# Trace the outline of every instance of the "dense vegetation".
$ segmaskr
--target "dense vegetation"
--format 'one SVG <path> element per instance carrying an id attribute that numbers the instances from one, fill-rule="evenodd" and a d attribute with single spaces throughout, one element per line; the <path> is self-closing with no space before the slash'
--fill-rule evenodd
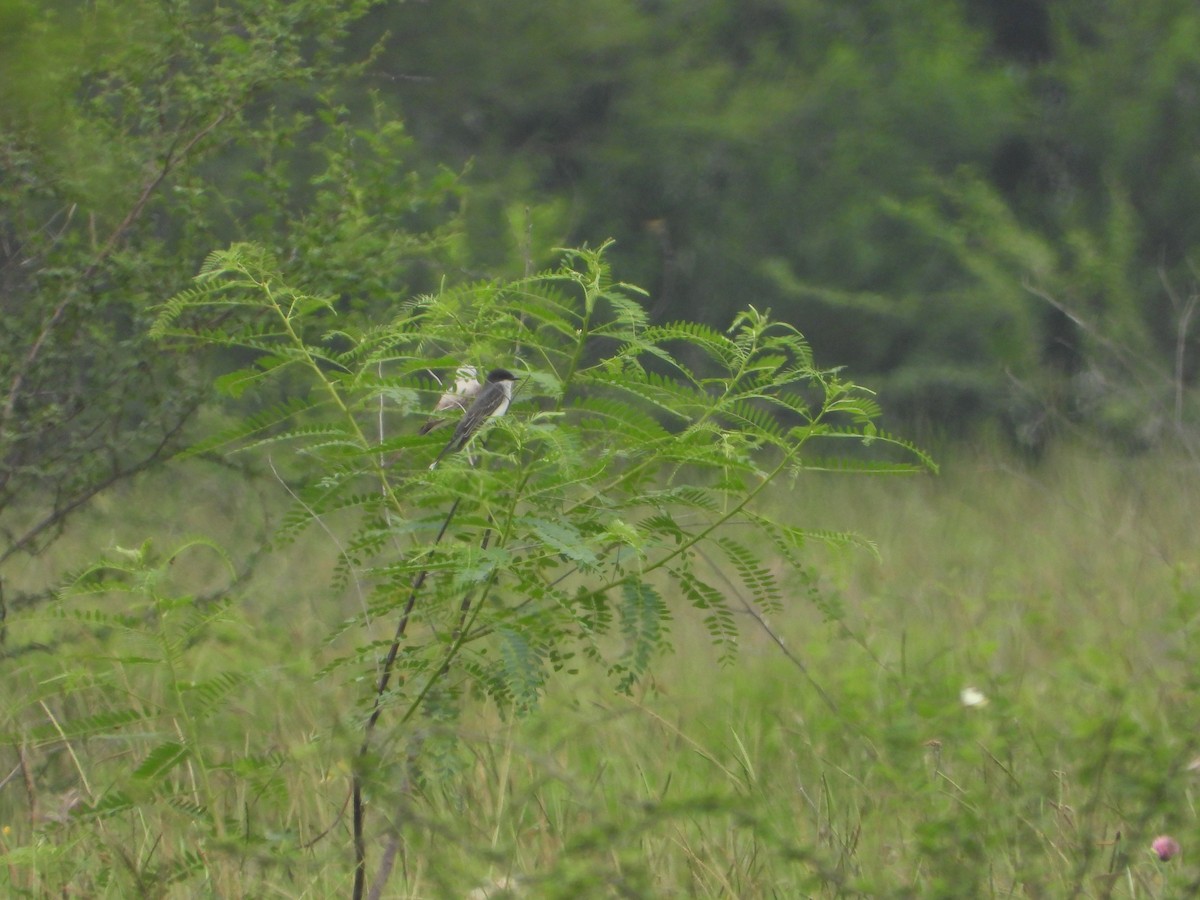
<path id="1" fill-rule="evenodd" d="M 782 314 L 815 340 L 822 359 L 846 365 L 885 391 L 886 408 L 929 417 L 945 430 L 981 416 L 1004 416 L 1032 440 L 1044 415 L 1081 417 L 1131 433 L 1169 426 L 1176 327 L 1194 283 L 1200 194 L 1192 150 L 1200 120 L 1197 44 L 1200 14 L 1191 3 L 997 2 L 993 0 L 838 4 L 800 0 L 642 4 L 543 2 L 513 10 L 481 0 L 434 6 L 406 4 L 378 11 L 370 22 L 397 35 L 388 68 L 412 131 L 444 161 L 474 160 L 474 171 L 488 187 L 474 232 L 497 259 L 513 258 L 513 243 L 496 245 L 490 205 L 533 193 L 558 215 L 557 241 L 618 237 L 615 261 L 630 279 L 649 287 L 660 316 L 690 309 L 717 325 L 748 300 Z M 1162 361 L 1131 409 L 1106 339 L 1146 361 Z"/>
<path id="2" fill-rule="evenodd" d="M 1199 879 L 1182 872 L 1167 886 L 1128 843 L 1190 815 L 1174 793 L 1191 754 L 1188 645 L 1196 594 L 1193 567 L 1165 532 L 1108 574 L 1084 563 L 1111 535 L 1067 542 L 1071 521 L 1046 526 L 1066 549 L 1041 571 L 1056 587 L 1003 578 L 969 535 L 940 532 L 904 555 L 915 587 L 888 589 L 811 546 L 852 544 L 886 524 L 872 480 L 847 501 L 813 470 L 897 472 L 933 466 L 894 431 L 970 440 L 988 434 L 1054 461 L 1067 443 L 1092 447 L 1096 495 L 1129 514 L 1111 527 L 1188 528 L 1164 509 L 1195 480 L 1193 319 L 1200 201 L 1200 9 L 1185 1 L 683 2 L 378 3 L 367 0 L 0 1 L 0 667 L 12 689 L 0 726 L 13 765 L 0 768 L 0 855 L 9 887 L 30 893 L 311 892 L 465 892 L 488 868 L 552 897 L 593 881 L 625 897 L 686 890 L 714 896 L 998 892 L 1172 893 Z M 716 646 L 697 651 L 683 616 L 682 646 L 735 664 L 750 709 L 795 701 L 797 722 L 756 721 L 763 743 L 723 758 L 701 728 L 651 705 L 645 678 L 681 606 Z M 549 675 L 566 669 L 641 697 L 638 708 L 722 773 L 713 792 L 698 773 L 627 753 L 638 734 L 556 757 L 556 722 L 594 723 L 585 709 L 564 710 Z M 460 361 L 522 368 L 522 410 L 455 466 L 425 468 L 436 441 L 414 425 Z M 1131 501 L 1102 463 L 1107 454 L 1150 454 L 1164 472 Z M 779 672 L 738 657 L 739 622 L 761 633 L 795 683 L 784 700 L 763 689 Z M 953 626 L 918 637 L 899 610 L 933 589 Z M 1064 615 L 1099 621 L 1029 656 L 1016 651 Z M 1038 705 L 1073 677 L 1093 687 L 1070 716 Z M 993 597 L 1012 613 L 1001 634 L 963 637 Z M 1146 622 L 1112 589 L 1104 575 L 1149 592 Z M 797 810 L 767 792 L 764 766 L 805 799 Z M 231 505 L 204 503 L 179 480 L 185 472 Z M 487 827 L 455 816 L 491 793 Z M 627 768 L 610 793 L 594 794 L 607 764 Z M 432 848 L 452 831 L 468 849 L 443 859 Z M 930 788 L 912 789 L 920 743 Z M 991 705 L 950 703 L 978 685 Z M 517 779 L 512 756 L 544 756 Z M 584 694 L 616 716 L 611 693 Z M 846 502 L 867 513 L 839 524 Z"/>

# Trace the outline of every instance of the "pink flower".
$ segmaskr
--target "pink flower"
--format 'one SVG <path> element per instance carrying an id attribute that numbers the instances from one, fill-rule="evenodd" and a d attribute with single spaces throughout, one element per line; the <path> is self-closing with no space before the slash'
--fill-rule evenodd
<path id="1" fill-rule="evenodd" d="M 1180 845 L 1174 838 L 1167 835 L 1161 835 L 1152 841 L 1152 849 L 1158 856 L 1160 860 L 1167 861 L 1171 859 L 1179 853 L 1181 849 Z"/>

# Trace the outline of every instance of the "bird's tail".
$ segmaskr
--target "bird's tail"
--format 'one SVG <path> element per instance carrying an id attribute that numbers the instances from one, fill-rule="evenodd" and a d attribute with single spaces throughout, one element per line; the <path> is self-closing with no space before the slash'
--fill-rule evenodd
<path id="1" fill-rule="evenodd" d="M 443 458 L 455 448 L 455 441 L 451 440 L 439 453 L 429 466 L 429 470 L 433 470 Z"/>

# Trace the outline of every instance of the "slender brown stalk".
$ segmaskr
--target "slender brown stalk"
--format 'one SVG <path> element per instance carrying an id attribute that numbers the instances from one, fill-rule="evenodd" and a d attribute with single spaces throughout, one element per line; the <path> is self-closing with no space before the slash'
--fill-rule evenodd
<path id="1" fill-rule="evenodd" d="M 355 867 L 352 897 L 356 900 L 363 900 L 366 886 L 365 809 L 363 794 L 364 773 L 363 768 L 373 734 L 382 712 L 384 698 L 391 682 L 400 645 L 404 638 L 418 594 L 428 575 L 428 570 L 422 570 L 414 579 L 386 656 L 382 665 L 375 693 L 372 711 L 364 728 L 363 739 L 353 768 L 352 781 L 352 821 Z M 456 498 L 432 544 L 436 546 L 446 534 L 460 503 Z"/>

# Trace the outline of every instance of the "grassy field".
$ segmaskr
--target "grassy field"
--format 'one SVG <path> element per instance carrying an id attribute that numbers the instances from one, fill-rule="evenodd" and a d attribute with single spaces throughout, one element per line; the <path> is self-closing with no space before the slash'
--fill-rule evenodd
<path id="1" fill-rule="evenodd" d="M 676 609 L 671 647 L 631 696 L 614 695 L 607 681 L 589 670 L 555 680 L 540 710 L 519 720 L 481 704 L 466 722 L 421 721 L 419 765 L 408 762 L 398 736 L 380 742 L 371 808 L 370 865 L 394 864 L 382 897 L 1189 897 L 1200 892 L 1193 762 L 1200 750 L 1196 631 L 1200 621 L 1200 563 L 1194 519 L 1200 497 L 1200 467 L 1164 454 L 1127 458 L 1063 451 L 1033 466 L 987 452 L 957 448 L 939 454 L 943 475 L 908 479 L 812 477 L 777 501 L 811 527 L 854 529 L 876 541 L 881 556 L 813 547 L 810 573 L 782 573 L 792 592 L 781 610 L 759 619 L 746 612 L 737 661 L 723 667 L 688 607 Z M 344 802 L 366 688 L 353 666 L 313 678 L 344 646 L 330 634 L 359 601 L 328 592 L 329 559 L 318 533 L 260 562 L 231 605 L 171 600 L 129 613 L 150 628 L 116 620 L 105 594 L 72 598 L 69 617 L 48 608 L 12 617 L 8 647 L 40 641 L 46 649 L 6 658 L 0 832 L 0 889 L 11 896 L 348 896 L 352 855 Z M 224 490 L 218 476 L 200 473 L 116 498 L 71 543 L 74 565 L 106 546 L 135 547 L 150 534 L 163 546 L 194 532 L 239 547 L 261 519 L 259 496 Z M 227 577 L 216 552 L 197 546 L 149 588 L 168 599 L 197 582 L 215 590 Z M 1150 848 L 1160 833 L 1177 838 L 1183 852 L 1164 862 Z M 58 557 L 20 574 L 31 585 L 73 559 Z M 168 523 L 155 516 L 149 495 L 176 511 Z M 161 727 L 144 731 L 150 708 Z"/>

